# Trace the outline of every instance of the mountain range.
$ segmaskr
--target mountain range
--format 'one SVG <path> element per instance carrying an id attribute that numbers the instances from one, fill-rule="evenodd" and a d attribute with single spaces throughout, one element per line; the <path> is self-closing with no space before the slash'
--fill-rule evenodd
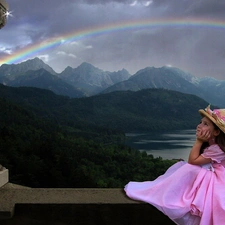
<path id="1" fill-rule="evenodd" d="M 8 86 L 17 87 L 23 86 L 34 87 L 50 90 L 59 95 L 68 96 L 72 98 L 77 98 L 86 97 L 118 91 L 137 91 L 150 88 L 172 90 L 184 93 L 196 95 L 209 103 L 217 106 L 221 108 L 225 108 L 225 81 L 217 80 L 210 77 L 199 78 L 177 68 L 169 67 L 163 67 L 159 68 L 151 67 L 147 67 L 138 71 L 133 76 L 125 69 L 114 72 L 104 71 L 90 64 L 85 62 L 76 68 L 66 67 L 65 70 L 60 73 L 56 73 L 51 67 L 38 58 L 34 58 L 18 64 L 14 64 L 10 65 L 4 64 L 0 66 L 0 83 Z"/>

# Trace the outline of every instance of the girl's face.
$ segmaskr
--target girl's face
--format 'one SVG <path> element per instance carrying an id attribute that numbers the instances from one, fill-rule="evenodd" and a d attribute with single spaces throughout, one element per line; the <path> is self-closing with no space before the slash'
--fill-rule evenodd
<path id="1" fill-rule="evenodd" d="M 206 117 L 204 117 L 200 120 L 202 121 L 198 124 L 196 131 L 196 133 L 197 137 L 200 132 L 204 132 L 209 131 L 211 135 L 211 137 L 217 136 L 219 131 L 220 130 L 215 129 L 215 127 L 212 121 Z"/>

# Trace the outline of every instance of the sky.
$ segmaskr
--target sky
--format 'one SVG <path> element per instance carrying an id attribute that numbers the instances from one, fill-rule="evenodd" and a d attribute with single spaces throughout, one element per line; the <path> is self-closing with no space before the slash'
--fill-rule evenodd
<path id="1" fill-rule="evenodd" d="M 220 80 L 225 80 L 225 0 L 220 0 L 94 0 L 6 0 L 9 6 L 9 13 L 7 24 L 0 31 L 0 64 L 15 64 L 38 57 L 60 74 L 68 66 L 75 68 L 83 62 L 87 62 L 100 69 L 113 72 L 125 68 L 131 75 L 146 67 L 160 67 L 164 66 L 175 67 L 198 77 L 213 77 Z"/>

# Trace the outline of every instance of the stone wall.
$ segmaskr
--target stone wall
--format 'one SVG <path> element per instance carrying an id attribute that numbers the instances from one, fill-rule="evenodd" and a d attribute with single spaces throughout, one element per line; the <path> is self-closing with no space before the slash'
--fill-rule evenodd
<path id="1" fill-rule="evenodd" d="M 174 223 L 170 221 L 167 217 L 152 206 L 148 204 L 131 200 L 132 199 L 127 198 L 122 189 L 38 189 L 28 188 L 8 183 L 0 188 L 0 224 L 9 225 L 173 225 Z"/>

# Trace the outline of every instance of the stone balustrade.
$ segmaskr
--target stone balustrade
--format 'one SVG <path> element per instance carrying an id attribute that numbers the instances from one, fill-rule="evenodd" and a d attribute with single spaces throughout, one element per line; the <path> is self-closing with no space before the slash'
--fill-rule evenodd
<path id="1" fill-rule="evenodd" d="M 2 167 L 0 178 L 1 179 L 0 196 L 0 224 L 7 225 L 166 225 L 174 225 L 167 217 L 151 205 L 141 202 L 131 200 L 127 197 L 122 189 L 112 188 L 114 189 L 93 189 L 81 188 L 83 189 L 71 188 L 31 188 L 13 184 L 8 182 L 8 170 Z"/>

